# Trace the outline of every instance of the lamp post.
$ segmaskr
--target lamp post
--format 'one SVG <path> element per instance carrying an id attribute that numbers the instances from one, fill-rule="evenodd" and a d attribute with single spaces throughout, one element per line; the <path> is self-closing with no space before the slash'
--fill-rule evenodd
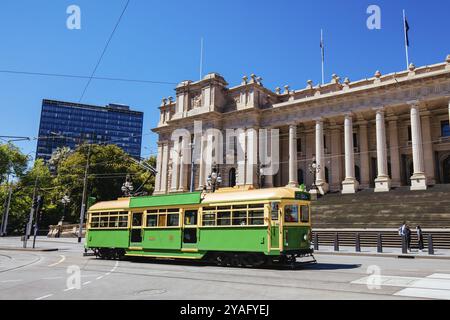
<path id="1" fill-rule="evenodd" d="M 317 177 L 317 173 L 319 173 L 321 169 L 319 165 L 317 165 L 317 162 L 315 157 L 313 157 L 312 162 L 309 166 L 309 170 L 312 175 L 313 173 L 313 181 L 312 190 L 316 190 L 317 192 L 317 187 L 316 183 Z"/>
<path id="2" fill-rule="evenodd" d="M 222 182 L 222 178 L 218 170 L 216 163 L 213 167 L 211 174 L 210 173 L 207 179 L 207 181 L 208 186 L 209 186 L 213 193 L 217 190 L 219 186 Z"/>
<path id="3" fill-rule="evenodd" d="M 61 202 L 64 206 L 64 210 L 63 215 L 61 219 L 61 221 L 64 221 L 65 217 L 67 214 L 67 205 L 70 204 L 71 201 L 69 197 L 70 196 L 64 195 L 62 199 L 61 198 Z"/>
<path id="4" fill-rule="evenodd" d="M 131 180 L 131 176 L 128 174 L 126 177 L 126 182 L 123 184 L 121 189 L 125 197 L 129 197 L 131 196 L 134 189 L 134 187 Z"/>

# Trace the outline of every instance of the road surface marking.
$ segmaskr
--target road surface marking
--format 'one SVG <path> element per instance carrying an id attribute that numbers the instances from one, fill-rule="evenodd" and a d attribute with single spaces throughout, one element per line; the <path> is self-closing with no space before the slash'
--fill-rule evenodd
<path id="1" fill-rule="evenodd" d="M 70 291 L 76 289 L 72 287 L 73 288 L 69 288 L 62 290 L 65 292 Z"/>
<path id="2" fill-rule="evenodd" d="M 54 295 L 53 294 L 49 294 L 35 299 L 36 300 L 42 300 L 50 297 Z"/>
<path id="3" fill-rule="evenodd" d="M 54 280 L 63 279 L 63 277 L 50 277 L 46 278 L 42 278 L 42 280 Z"/>
<path id="4" fill-rule="evenodd" d="M 83 285 L 87 285 L 93 282 L 89 281 L 86 281 L 88 282 L 83 283 Z"/>
<path id="5" fill-rule="evenodd" d="M 47 266 L 49 267 L 53 267 L 59 264 L 60 264 L 65 261 L 66 257 L 64 255 L 60 255 L 61 259 L 57 262 L 53 264 Z"/>
<path id="6" fill-rule="evenodd" d="M 437 299 L 442 300 L 450 300 L 450 291 L 448 290 L 430 289 L 412 288 L 408 288 L 403 290 L 402 290 L 394 294 L 396 296 L 410 297 L 419 298 Z"/>
<path id="7" fill-rule="evenodd" d="M 119 261 L 116 261 L 115 265 L 111 270 L 110 272 L 112 273 L 113 272 L 116 270 L 119 264 Z"/>
<path id="8" fill-rule="evenodd" d="M 95 279 L 98 280 L 99 280 L 103 278 L 105 276 L 100 276 Z"/>
<path id="9" fill-rule="evenodd" d="M 359 284 L 364 285 L 377 283 L 381 286 L 403 287 L 406 288 L 394 294 L 395 296 L 399 296 L 419 298 L 440 299 L 445 299 L 450 300 L 450 274 L 440 274 L 436 273 L 424 278 L 414 277 L 384 276 L 374 277 L 366 277 L 352 282 L 352 284 Z"/>
<path id="10" fill-rule="evenodd" d="M 20 282 L 24 280 L 19 279 L 17 280 L 8 280 L 0 281 L 2 283 L 7 283 L 16 282 Z"/>

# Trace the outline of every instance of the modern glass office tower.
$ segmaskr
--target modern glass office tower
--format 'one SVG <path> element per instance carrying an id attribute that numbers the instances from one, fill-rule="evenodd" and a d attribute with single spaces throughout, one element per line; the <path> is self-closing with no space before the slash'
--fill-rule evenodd
<path id="1" fill-rule="evenodd" d="M 49 160 L 52 154 L 57 148 L 66 146 L 73 149 L 81 143 L 100 143 L 113 144 L 119 146 L 132 157 L 139 158 L 141 154 L 141 150 L 143 123 L 143 112 L 132 111 L 129 106 L 110 104 L 105 107 L 51 100 L 43 100 L 40 123 L 39 136 L 37 146 L 36 158 L 40 158 L 45 160 Z"/>

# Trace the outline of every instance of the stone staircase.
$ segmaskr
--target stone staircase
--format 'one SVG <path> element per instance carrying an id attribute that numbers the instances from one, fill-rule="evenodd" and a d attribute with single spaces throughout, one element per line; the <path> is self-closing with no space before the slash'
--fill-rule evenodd
<path id="1" fill-rule="evenodd" d="M 408 186 L 397 188 L 388 193 L 374 193 L 374 190 L 365 190 L 353 195 L 327 194 L 312 204 L 312 221 L 314 229 L 371 229 L 398 228 L 404 220 L 413 227 L 420 224 L 423 229 L 450 229 L 450 185 L 437 185 L 425 191 L 410 191 Z"/>
<path id="2" fill-rule="evenodd" d="M 318 234 L 320 245 L 333 245 L 336 234 L 338 234 L 340 246 L 355 246 L 356 234 L 359 233 L 362 246 L 377 247 L 377 235 L 381 232 L 383 240 L 383 246 L 401 248 L 401 239 L 398 235 L 398 228 L 405 221 L 410 225 L 412 232 L 412 241 L 414 245 L 417 241 L 415 231 L 416 225 L 421 225 L 424 232 L 425 243 L 427 247 L 429 233 L 433 236 L 434 247 L 438 249 L 450 249 L 450 185 L 437 185 L 425 191 L 410 191 L 409 187 L 402 187 L 394 189 L 388 193 L 374 193 L 374 190 L 364 190 L 354 195 L 328 194 L 312 204 L 312 221 L 314 233 Z"/>

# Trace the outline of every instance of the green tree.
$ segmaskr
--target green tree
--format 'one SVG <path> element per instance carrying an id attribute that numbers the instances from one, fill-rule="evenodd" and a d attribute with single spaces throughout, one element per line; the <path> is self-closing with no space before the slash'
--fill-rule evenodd
<path id="1" fill-rule="evenodd" d="M 8 176 L 13 175 L 19 177 L 23 175 L 27 168 L 28 162 L 28 157 L 21 152 L 17 147 L 12 144 L 8 143 L 9 144 L 0 144 L 0 184 L 4 183 L 8 178 Z"/>
<path id="2" fill-rule="evenodd" d="M 120 148 L 114 145 L 82 145 L 59 164 L 55 181 L 59 191 L 56 193 L 63 194 L 68 194 L 71 199 L 70 212 L 72 222 L 77 222 L 81 207 L 84 177 L 87 160 L 89 153 L 88 197 L 94 197 L 99 201 L 114 200 L 124 195 L 121 189 L 127 175 L 131 176 L 134 187 L 136 191 L 143 192 L 147 194 L 152 194 L 154 187 L 154 179 L 153 174 L 148 172 L 133 161 L 133 159 Z M 154 166 L 155 158 L 145 160 Z"/>

